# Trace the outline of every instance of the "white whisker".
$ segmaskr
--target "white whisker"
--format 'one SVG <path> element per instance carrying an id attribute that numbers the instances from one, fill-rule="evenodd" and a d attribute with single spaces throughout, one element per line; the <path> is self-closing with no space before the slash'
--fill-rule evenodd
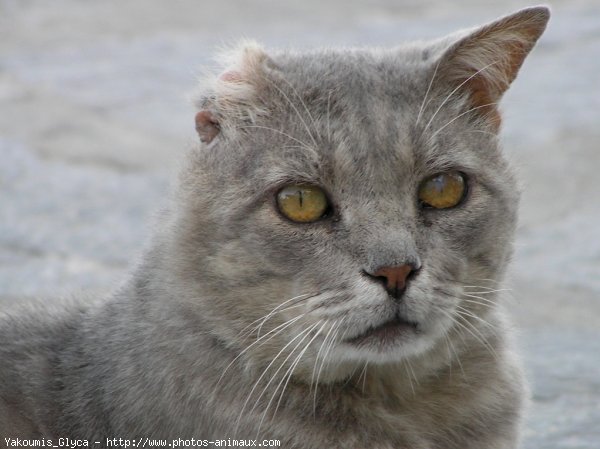
<path id="1" fill-rule="evenodd" d="M 448 335 L 445 335 L 446 340 L 449 347 L 454 354 L 456 360 L 463 375 L 463 377 L 465 377 L 465 373 L 459 356 L 455 348 L 453 343 L 450 339 Z"/>
<path id="2" fill-rule="evenodd" d="M 498 104 L 497 102 L 492 102 L 494 103 L 489 103 L 482 105 L 477 106 L 470 109 L 458 115 L 444 125 L 437 129 L 429 138 L 427 142 L 429 143 L 433 140 L 436 135 L 448 126 L 463 116 L 476 110 Z"/>
<path id="3" fill-rule="evenodd" d="M 492 137 L 493 138 L 498 138 L 498 135 L 495 133 L 489 131 L 481 130 L 463 130 L 465 131 L 461 131 L 461 133 L 476 133 L 488 135 Z"/>
<path id="4" fill-rule="evenodd" d="M 300 95 L 295 87 L 285 78 L 282 80 L 291 88 L 293 92 L 296 97 L 300 102 L 311 121 L 313 125 L 313 128 L 318 136 L 318 130 L 315 119 L 310 112 L 306 103 Z M 318 145 L 313 136 L 307 127 L 307 131 L 311 137 L 312 141 L 317 148 Z"/>
<path id="5" fill-rule="evenodd" d="M 478 305 L 485 307 L 492 308 L 492 309 L 495 308 L 495 304 L 486 303 L 469 299 L 463 298 L 462 301 Z"/>
<path id="6" fill-rule="evenodd" d="M 278 368 L 273 374 L 257 398 L 254 405 L 248 413 L 251 414 L 259 404 L 260 400 L 267 391 L 272 382 L 275 380 L 278 374 L 302 343 L 309 336 L 311 331 L 315 329 L 320 323 L 320 321 L 306 330 L 305 330 L 303 338 L 290 350 L 290 352 L 281 363 Z M 257 434 L 259 433 L 265 416 L 272 401 L 281 385 L 286 378 L 289 369 L 288 369 L 275 389 L 264 411 L 258 427 Z M 293 362 L 290 366 L 294 366 Z"/>
<path id="7" fill-rule="evenodd" d="M 282 380 L 287 377 L 286 381 L 281 392 L 273 414 L 273 418 L 274 418 L 280 405 L 284 395 L 285 391 L 293 373 L 300 360 L 313 341 L 318 337 L 327 323 L 324 323 L 319 329 L 313 337 L 306 345 L 305 347 L 296 358 L 284 376 Z M 281 382 L 276 388 L 273 394 L 272 399 L 268 403 L 262 418 L 261 423 L 265 415 L 281 384 Z"/>
<path id="8" fill-rule="evenodd" d="M 473 78 L 478 75 L 489 67 L 498 63 L 498 61 L 494 61 L 480 69 L 470 76 L 455 88 L 450 93 L 442 102 L 428 122 L 425 126 L 423 132 L 421 138 L 433 121 L 439 112 L 442 108 L 453 95 L 463 86 Z"/>
<path id="9" fill-rule="evenodd" d="M 480 294 L 486 294 L 505 291 L 511 291 L 512 289 L 507 288 L 497 289 L 493 289 L 488 287 L 480 286 L 461 286 L 464 288 L 474 288 L 485 289 L 485 291 L 469 291 L 469 293 Z"/>
<path id="10" fill-rule="evenodd" d="M 415 392 L 414 386 L 412 381 L 411 372 L 410 372 L 407 364 L 405 362 L 404 365 L 407 375 L 412 393 L 414 397 L 416 393 Z"/>
<path id="11" fill-rule="evenodd" d="M 227 366 L 224 370 L 215 386 L 216 387 L 218 386 L 226 372 L 242 355 L 248 351 L 255 345 L 259 343 L 263 344 L 264 343 L 274 337 L 288 327 L 304 316 L 306 314 L 301 314 L 281 324 L 259 338 L 239 353 Z M 270 337 L 263 341 L 263 339 L 273 333 Z"/>
<path id="12" fill-rule="evenodd" d="M 483 336 L 479 330 L 469 321 L 468 321 L 462 314 L 458 313 L 455 315 L 457 319 L 461 318 L 462 323 L 455 321 L 455 323 L 468 332 L 485 347 L 488 349 L 494 358 L 498 358 L 497 354 L 489 343 Z M 477 334 L 474 333 L 476 330 Z"/>
<path id="13" fill-rule="evenodd" d="M 313 143 L 314 147 L 319 147 L 308 125 L 300 113 L 296 106 L 284 91 L 271 80 L 266 78 L 265 78 L 287 101 L 290 106 L 296 113 L 300 121 L 303 125 Z M 296 91 L 284 77 L 283 81 L 287 83 L 291 87 L 295 94 L 301 101 L 302 104 L 313 122 L 314 127 L 314 120 L 310 114 L 305 104 L 299 96 Z"/>
<path id="14" fill-rule="evenodd" d="M 301 334 L 305 334 L 304 335 L 297 344 L 293 347 L 274 373 L 273 374 L 259 395 L 253 407 L 249 412 L 250 414 L 258 406 L 260 399 L 265 393 L 270 385 L 275 380 L 277 375 L 285 365 L 287 361 L 291 358 L 295 351 L 310 334 L 321 322 L 319 321 L 312 326 L 304 330 Z"/>
<path id="15" fill-rule="evenodd" d="M 481 281 L 485 281 L 497 284 L 502 284 L 502 282 L 498 280 L 487 278 L 478 278 L 474 280 Z"/>
<path id="16" fill-rule="evenodd" d="M 279 304 L 264 316 L 257 319 L 252 322 L 243 328 L 238 334 L 239 337 L 243 336 L 246 330 L 256 323 L 261 322 L 258 326 L 256 326 L 246 333 L 249 335 L 252 334 L 257 327 L 262 327 L 267 320 L 276 313 L 293 308 L 298 307 L 304 304 L 299 304 L 287 307 L 281 309 L 284 305 L 290 302 L 295 300 L 306 299 L 312 296 L 316 296 L 313 294 L 304 294 L 289 299 Z"/>
<path id="17" fill-rule="evenodd" d="M 480 317 L 476 315 L 467 309 L 458 305 L 456 307 L 459 312 L 458 313 L 464 316 L 467 316 L 472 318 L 480 322 L 490 329 L 494 330 L 498 329 L 496 327 L 487 321 Z"/>
<path id="18" fill-rule="evenodd" d="M 280 134 L 300 144 L 304 148 L 311 151 L 312 153 L 316 153 L 315 149 L 308 144 L 294 137 L 289 134 L 277 129 L 271 127 L 256 125 L 245 125 L 243 126 L 239 126 L 238 129 L 247 129 L 251 128 L 269 130 Z"/>
<path id="19" fill-rule="evenodd" d="M 487 303 L 491 305 L 497 305 L 496 301 L 492 300 L 488 298 L 483 297 L 476 295 L 469 294 L 463 293 L 463 296 L 467 298 L 477 299 L 483 302 Z"/>
<path id="20" fill-rule="evenodd" d="M 329 330 L 325 336 L 317 353 L 315 359 L 315 361 L 311 377 L 310 386 L 309 391 L 311 391 L 313 382 L 315 379 L 316 370 L 318 361 L 322 351 L 326 344 L 330 335 L 333 331 L 338 322 L 338 320 L 336 320 L 331 326 Z"/>
<path id="21" fill-rule="evenodd" d="M 270 363 L 269 363 L 255 382 L 242 407 L 235 427 L 234 434 L 236 434 L 244 411 L 252 395 L 258 386 L 260 382 L 264 377 L 268 371 L 270 367 L 274 364 L 277 359 L 291 344 L 303 335 L 307 334 L 313 327 L 309 327 L 299 333 L 293 338 L 285 345 L 281 349 L 275 356 Z M 271 379 L 269 383 L 273 380 Z"/>
<path id="22" fill-rule="evenodd" d="M 362 391 L 363 395 L 365 393 L 365 389 L 367 374 L 367 369 L 369 361 L 365 361 L 364 367 L 359 378 L 359 382 L 361 377 L 362 377 Z"/>
<path id="23" fill-rule="evenodd" d="M 317 393 L 320 375 L 325 363 L 326 363 L 327 357 L 333 346 L 343 322 L 343 318 L 338 324 L 337 328 L 333 334 L 330 342 L 324 354 L 318 370 L 316 379 L 315 384 L 315 389 L 313 399 L 313 415 L 317 414 L 316 413 L 316 403 Z"/>
<path id="24" fill-rule="evenodd" d="M 331 137 L 330 118 L 330 103 L 332 91 L 331 90 L 328 92 L 327 109 L 327 128 L 328 142 L 332 143 L 331 142 Z"/>
<path id="25" fill-rule="evenodd" d="M 451 314 L 448 312 L 440 308 L 436 309 L 442 313 L 456 325 L 460 329 L 465 330 L 479 342 L 483 346 L 487 348 L 494 358 L 497 358 L 497 354 L 489 344 L 485 338 L 482 339 L 471 331 L 466 325 L 458 321 L 457 318 L 460 318 L 469 325 L 474 326 L 468 320 L 459 313 L 455 314 Z M 464 344 L 467 344 L 459 331 L 457 334 Z"/>
<path id="26" fill-rule="evenodd" d="M 442 60 L 438 61 L 435 67 L 434 72 L 431 78 L 422 103 L 419 110 L 415 124 L 417 126 L 420 120 L 429 94 L 438 70 L 441 61 Z"/>

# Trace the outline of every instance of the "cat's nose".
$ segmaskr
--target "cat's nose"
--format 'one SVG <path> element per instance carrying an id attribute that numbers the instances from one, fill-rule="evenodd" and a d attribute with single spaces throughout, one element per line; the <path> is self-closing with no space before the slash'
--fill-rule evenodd
<path id="1" fill-rule="evenodd" d="M 387 266 L 381 267 L 372 273 L 366 272 L 366 274 L 383 284 L 389 295 L 396 299 L 400 299 L 406 289 L 407 283 L 411 279 L 417 274 L 419 269 L 410 264 L 402 264 L 404 265 L 392 266 Z"/>

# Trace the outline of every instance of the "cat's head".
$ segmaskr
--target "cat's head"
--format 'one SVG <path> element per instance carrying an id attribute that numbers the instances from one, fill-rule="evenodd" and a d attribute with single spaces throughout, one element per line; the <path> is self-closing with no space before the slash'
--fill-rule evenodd
<path id="1" fill-rule="evenodd" d="M 176 247 L 178 280 L 184 287 L 186 299 L 226 345 L 248 349 L 248 360 L 275 361 L 275 368 L 293 362 L 313 364 L 317 356 L 331 360 L 384 363 L 427 352 L 456 328 L 469 326 L 475 319 L 485 319 L 510 257 L 519 196 L 513 176 L 498 147 L 499 116 L 498 102 L 548 22 L 547 8 L 529 8 L 477 29 L 459 33 L 432 43 L 413 44 L 391 49 L 354 49 L 267 53 L 254 44 L 246 45 L 229 59 L 223 72 L 213 79 L 201 98 L 195 124 L 202 140 L 182 178 Z"/>

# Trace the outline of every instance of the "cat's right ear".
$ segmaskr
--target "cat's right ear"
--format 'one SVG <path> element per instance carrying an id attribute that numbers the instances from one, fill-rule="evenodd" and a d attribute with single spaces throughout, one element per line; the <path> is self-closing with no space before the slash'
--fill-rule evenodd
<path id="1" fill-rule="evenodd" d="M 270 60 L 261 47 L 255 43 L 246 41 L 232 50 L 227 51 L 221 54 L 219 61 L 223 69 L 218 76 L 208 75 L 202 83 L 204 88 L 203 92 L 199 95 L 196 104 L 199 109 L 195 117 L 195 127 L 200 139 L 204 143 L 211 143 L 221 132 L 235 129 L 243 124 L 253 123 L 257 116 L 264 114 L 265 110 L 259 98 L 260 85 L 264 78 L 264 72 Z"/>

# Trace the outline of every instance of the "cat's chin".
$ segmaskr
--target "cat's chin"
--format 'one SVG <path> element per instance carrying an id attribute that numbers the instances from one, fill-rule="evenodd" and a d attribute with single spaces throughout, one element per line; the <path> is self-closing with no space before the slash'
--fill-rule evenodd
<path id="1" fill-rule="evenodd" d="M 359 334 L 346 339 L 338 345 L 338 357 L 348 360 L 358 360 L 379 363 L 387 363 L 396 361 L 425 352 L 433 346 L 433 340 L 423 330 L 418 323 L 407 320 L 397 315 L 383 323 L 370 327 Z"/>
<path id="2" fill-rule="evenodd" d="M 419 332 L 418 323 L 407 320 L 398 315 L 376 326 L 372 326 L 358 335 L 348 339 L 344 342 L 354 346 L 370 348 L 372 347 L 384 349 L 389 346 L 395 346 L 404 339 L 415 333 Z"/>

